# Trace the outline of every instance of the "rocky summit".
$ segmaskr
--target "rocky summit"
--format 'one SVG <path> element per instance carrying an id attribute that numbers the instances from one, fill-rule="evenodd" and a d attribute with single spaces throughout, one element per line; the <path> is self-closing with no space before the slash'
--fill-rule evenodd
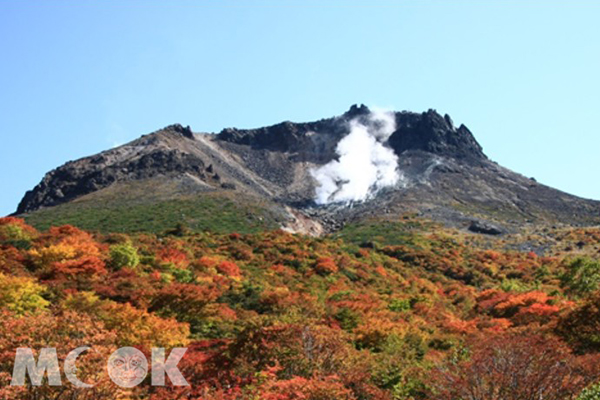
<path id="1" fill-rule="evenodd" d="M 431 110 L 422 113 L 404 112 L 376 112 L 363 105 L 355 105 L 340 116 L 304 123 L 285 122 L 256 129 L 227 128 L 218 133 L 197 133 L 179 124 L 169 126 L 121 146 L 65 164 L 46 174 L 40 183 L 23 197 L 16 212 L 36 222 L 53 209 L 54 222 L 69 222 L 71 213 L 87 209 L 89 221 L 111 219 L 103 213 L 110 208 L 122 213 L 142 205 L 156 207 L 174 201 L 186 201 L 190 206 L 202 204 L 202 211 L 192 208 L 178 209 L 180 222 L 201 221 L 196 212 L 208 213 L 216 219 L 242 207 L 247 218 L 281 227 L 291 231 L 318 234 L 334 231 L 347 224 L 359 221 L 397 218 L 406 214 L 419 215 L 479 234 L 500 235 L 528 224 L 596 225 L 600 223 L 600 202 L 582 199 L 551 188 L 503 167 L 488 158 L 470 130 L 464 124 L 456 128 L 450 116 Z M 152 208 L 135 218 L 151 218 L 158 208 Z M 353 168 L 352 173 L 343 170 L 346 165 Z M 355 146 L 370 145 L 362 151 Z"/>

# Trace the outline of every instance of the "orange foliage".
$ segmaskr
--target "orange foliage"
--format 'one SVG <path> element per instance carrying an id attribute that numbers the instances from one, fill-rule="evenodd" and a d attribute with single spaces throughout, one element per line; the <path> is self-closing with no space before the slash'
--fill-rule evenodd
<path id="1" fill-rule="evenodd" d="M 301 377 L 296 377 L 286 380 L 277 380 L 274 372 L 270 371 L 262 374 L 268 376 L 267 382 L 263 383 L 259 389 L 261 395 L 261 399 L 268 400 L 323 400 L 327 399 L 346 400 L 357 400 L 351 390 L 345 387 L 340 378 L 336 375 L 332 375 L 321 378 L 314 378 L 308 379 Z"/>
<path id="2" fill-rule="evenodd" d="M 105 263 L 97 257 L 91 256 L 87 257 L 83 257 L 79 259 L 69 260 L 53 263 L 53 270 L 56 275 L 62 275 L 73 278 L 79 276 L 97 276 L 106 274 Z"/>
<path id="3" fill-rule="evenodd" d="M 328 275 L 334 273 L 338 271 L 338 268 L 335 262 L 332 258 L 328 257 L 321 257 L 323 258 L 319 258 L 315 266 L 315 270 L 318 274 L 323 275 Z"/>
<path id="4" fill-rule="evenodd" d="M 535 321 L 543 323 L 548 321 L 548 318 L 558 313 L 561 309 L 556 305 L 550 304 L 554 299 L 543 292 L 535 291 L 530 292 L 513 294 L 495 290 L 482 291 L 477 300 L 479 309 L 486 312 L 495 317 L 502 318 L 510 318 L 516 324 L 530 323 Z"/>
<path id="5" fill-rule="evenodd" d="M 452 333 L 461 334 L 469 334 L 477 332 L 477 321 L 473 320 L 467 321 L 460 319 L 455 316 L 450 314 L 446 314 L 446 319 L 444 325 L 447 330 Z"/>
<path id="6" fill-rule="evenodd" d="M 163 263 L 170 263 L 174 264 L 178 268 L 186 268 L 189 263 L 188 257 L 186 253 L 180 250 L 171 247 L 160 249 L 157 255 L 158 260 Z"/>
<path id="7" fill-rule="evenodd" d="M 216 267 L 217 271 L 222 274 L 231 277 L 238 277 L 242 274 L 239 268 L 234 262 L 226 261 L 221 261 Z"/>
<path id="8" fill-rule="evenodd" d="M 203 256 L 197 261 L 197 265 L 202 268 L 208 269 L 213 268 L 215 268 L 220 261 L 219 259 L 214 257 L 208 256 Z"/>

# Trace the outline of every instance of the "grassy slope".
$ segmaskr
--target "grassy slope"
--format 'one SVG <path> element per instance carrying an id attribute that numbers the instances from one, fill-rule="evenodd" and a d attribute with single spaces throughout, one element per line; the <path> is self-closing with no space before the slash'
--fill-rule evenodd
<path id="1" fill-rule="evenodd" d="M 245 204 L 227 196 L 205 194 L 200 196 L 187 196 L 174 199 L 165 199 L 143 202 L 132 202 L 113 200 L 104 202 L 86 201 L 75 202 L 37 211 L 24 216 L 28 223 L 41 230 L 57 225 L 70 224 L 86 230 L 104 232 L 150 232 L 155 233 L 174 228 L 177 224 L 182 223 L 194 231 L 210 231 L 218 233 L 234 232 L 249 233 L 278 228 L 277 216 L 261 204 Z"/>
<path id="2" fill-rule="evenodd" d="M 387 220 L 368 220 L 356 223 L 348 224 L 341 230 L 333 234 L 334 238 L 342 239 L 346 242 L 362 245 L 395 245 L 408 244 L 412 243 L 414 237 L 413 232 L 432 231 L 438 226 L 426 220 L 413 218 L 407 215 L 399 219 Z"/>

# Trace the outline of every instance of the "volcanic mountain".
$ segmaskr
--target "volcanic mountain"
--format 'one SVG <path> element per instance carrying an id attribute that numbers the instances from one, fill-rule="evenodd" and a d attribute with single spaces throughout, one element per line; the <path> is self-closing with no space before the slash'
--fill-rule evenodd
<path id="1" fill-rule="evenodd" d="M 288 230 L 316 234 L 337 230 L 345 224 L 368 220 L 388 220 L 414 214 L 481 233 L 496 234 L 517 229 L 526 224 L 596 225 L 600 223 L 600 202 L 578 198 L 549 187 L 507 169 L 490 160 L 466 126 L 455 127 L 450 117 L 431 110 L 421 113 L 404 112 L 378 113 L 363 105 L 354 106 L 340 116 L 307 123 L 285 122 L 257 129 L 226 128 L 217 134 L 195 132 L 176 123 L 121 146 L 65 164 L 47 174 L 37 186 L 25 194 L 16 213 L 41 226 L 59 223 L 72 223 L 88 229 L 119 230 L 168 229 L 181 222 L 196 229 L 245 230 L 283 227 Z M 362 151 L 350 146 L 362 143 L 370 145 Z M 353 174 L 344 174 L 345 165 L 353 168 Z M 353 162 L 352 153 L 363 161 Z"/>

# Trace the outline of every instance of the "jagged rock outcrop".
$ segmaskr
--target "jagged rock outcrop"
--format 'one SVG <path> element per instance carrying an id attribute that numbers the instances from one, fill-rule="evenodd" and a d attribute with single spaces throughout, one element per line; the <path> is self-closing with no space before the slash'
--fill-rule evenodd
<path id="1" fill-rule="evenodd" d="M 164 130 L 170 130 L 179 133 L 184 136 L 191 139 L 194 139 L 194 135 L 189 125 L 185 127 L 184 127 L 180 124 L 174 124 L 164 128 Z"/>
<path id="2" fill-rule="evenodd" d="M 451 119 L 447 114 L 443 117 L 434 110 L 430 110 L 421 114 L 407 113 L 396 113 L 396 120 L 397 129 L 389 139 L 390 145 L 398 155 L 409 150 L 420 150 L 443 156 L 472 161 L 478 161 L 487 159 L 481 147 L 467 127 L 461 124 L 459 128 L 455 128 Z"/>

